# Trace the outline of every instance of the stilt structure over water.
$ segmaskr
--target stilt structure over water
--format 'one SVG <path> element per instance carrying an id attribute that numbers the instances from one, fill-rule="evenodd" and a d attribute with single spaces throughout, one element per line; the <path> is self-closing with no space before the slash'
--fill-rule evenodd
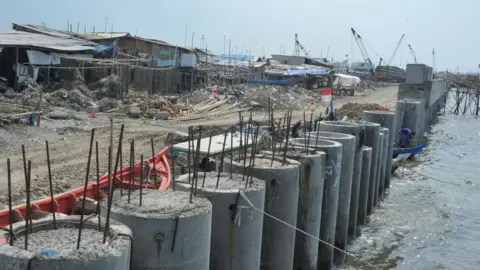
<path id="1" fill-rule="evenodd" d="M 475 115 L 479 115 L 480 109 L 480 83 L 476 81 L 472 81 L 461 77 L 451 73 L 447 73 L 447 81 L 451 84 L 451 88 L 449 94 L 454 100 L 453 106 L 444 109 L 450 111 L 450 113 L 466 115 L 467 114 Z"/>

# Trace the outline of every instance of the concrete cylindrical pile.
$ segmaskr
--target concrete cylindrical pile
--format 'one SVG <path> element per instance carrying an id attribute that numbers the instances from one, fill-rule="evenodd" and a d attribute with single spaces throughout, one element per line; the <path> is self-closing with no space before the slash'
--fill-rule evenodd
<path id="1" fill-rule="evenodd" d="M 403 125 L 405 109 L 405 100 L 398 100 L 396 104 L 396 116 L 395 125 L 395 129 L 394 133 L 397 134 L 401 129 Z"/>
<path id="2" fill-rule="evenodd" d="M 111 218 L 121 222 L 126 225 L 132 230 L 134 242 L 132 254 L 132 269 L 166 269 L 209 270 L 212 205 L 206 198 L 194 197 L 190 203 L 190 193 L 180 191 L 164 190 L 149 190 L 142 190 L 142 206 L 139 206 L 140 194 L 139 190 L 132 191 L 130 204 L 126 194 L 118 198 L 112 203 Z"/>
<path id="3" fill-rule="evenodd" d="M 387 169 L 387 161 L 389 158 L 392 159 L 394 158 L 392 156 L 388 157 L 388 147 L 389 129 L 387 128 L 383 128 L 383 126 L 380 130 L 380 132 L 384 134 L 383 141 L 383 148 L 382 159 L 381 174 L 383 177 L 380 182 L 379 189 L 379 199 L 383 199 L 384 196 L 386 191 L 386 175 L 387 173 L 391 173 L 391 167 Z"/>
<path id="4" fill-rule="evenodd" d="M 391 112 L 375 111 L 364 111 L 363 116 L 363 120 L 380 124 L 382 127 L 386 127 L 390 130 L 395 130 L 395 124 L 396 117 L 395 113 Z M 387 168 L 391 168 L 392 163 L 392 159 L 393 145 L 395 138 L 394 132 L 390 132 L 388 142 L 388 152 L 387 156 L 389 157 L 386 164 Z M 390 169 L 385 173 L 386 179 L 386 183 L 385 187 L 387 190 L 390 186 L 391 173 Z"/>
<path id="5" fill-rule="evenodd" d="M 28 249 L 25 251 L 26 233 L 27 229 L 24 222 L 13 223 L 13 230 L 16 236 L 13 246 L 5 245 L 0 245 L 0 261 L 1 269 L 21 270 L 25 269 L 38 270 L 63 269 L 76 270 L 84 269 L 97 270 L 130 270 L 131 232 L 129 228 L 123 225 L 111 225 L 105 244 L 103 244 L 103 230 L 98 230 L 97 218 L 93 218 L 83 222 L 80 245 L 80 249 L 77 249 L 78 228 L 80 223 L 79 216 L 70 216 L 64 219 L 56 219 L 56 229 L 54 229 L 52 220 L 33 220 L 32 225 L 32 231 L 28 233 Z M 0 232 L 8 240 L 8 230 Z"/>
<path id="6" fill-rule="evenodd" d="M 372 153 L 372 148 L 368 146 L 363 146 L 362 161 L 361 182 L 360 186 L 359 199 L 357 217 L 357 224 L 356 235 L 357 237 L 361 235 L 361 230 L 360 232 L 359 226 L 367 225 L 366 224 L 367 204 L 368 200 L 369 186 L 371 169 Z"/>
<path id="7" fill-rule="evenodd" d="M 362 121 L 358 123 L 365 128 L 365 145 L 372 148 L 372 158 L 370 169 L 370 175 L 368 192 L 367 203 L 367 215 L 371 214 L 373 210 L 375 193 L 376 182 L 377 172 L 377 164 L 379 160 L 379 142 L 380 124 L 369 122 Z"/>
<path id="8" fill-rule="evenodd" d="M 378 159 L 377 163 L 376 174 L 374 190 L 374 194 L 373 205 L 374 207 L 378 205 L 379 199 L 380 182 L 384 180 L 384 175 L 382 175 L 382 171 L 384 148 L 385 139 L 384 138 L 384 133 L 380 132 L 379 134 L 378 155 Z"/>
<path id="9" fill-rule="evenodd" d="M 281 157 L 275 158 L 272 165 L 272 156 L 257 154 L 254 161 L 254 165 L 251 173 L 253 177 L 266 181 L 265 212 L 290 225 L 296 226 L 299 188 L 299 183 L 300 163 L 294 160 L 287 159 L 285 164 Z M 262 257 L 261 259 L 262 269 L 293 269 L 293 264 L 296 231 L 275 219 L 267 218 L 264 221 L 262 237 Z M 233 173 L 244 173 L 243 161 L 231 164 L 229 159 L 224 159 L 224 171 L 229 172 L 231 165 Z M 250 164 L 248 159 L 245 164 Z"/>
<path id="10" fill-rule="evenodd" d="M 349 134 L 355 136 L 356 143 L 354 157 L 354 166 L 353 170 L 351 194 L 348 224 L 348 241 L 351 241 L 355 239 L 356 231 L 356 226 L 358 207 L 362 166 L 362 148 L 365 142 L 365 131 L 363 127 L 356 123 L 351 122 L 335 121 L 322 121 L 320 127 L 320 131 L 335 132 L 345 134 Z"/>
<path id="11" fill-rule="evenodd" d="M 324 179 L 326 154 L 322 152 L 311 151 L 305 152 L 304 148 L 299 148 L 295 150 L 289 150 L 286 157 L 297 160 L 300 164 L 299 198 L 297 216 L 297 228 L 315 237 L 319 238 L 320 229 Z M 294 269 L 313 270 L 317 270 L 318 250 L 319 245 L 317 240 L 301 232 L 297 231 L 295 241 Z"/>
<path id="12" fill-rule="evenodd" d="M 339 249 L 345 251 L 347 246 L 348 236 L 348 229 L 350 210 L 350 206 L 352 187 L 352 183 L 356 145 L 356 141 L 355 136 L 346 134 L 320 131 L 318 132 L 312 132 L 311 137 L 315 138 L 318 134 L 319 138 L 338 142 L 342 144 L 341 176 L 340 177 L 339 192 L 338 201 L 337 218 L 335 234 L 335 246 Z M 343 264 L 345 257 L 345 253 L 335 249 L 334 254 L 334 260 L 337 265 Z M 322 128 L 322 123 L 319 127 Z"/>
<path id="13" fill-rule="evenodd" d="M 335 243 L 335 232 L 338 203 L 340 177 L 342 168 L 341 159 L 342 161 L 342 144 L 334 141 L 319 139 L 315 139 L 310 146 L 316 150 L 326 152 L 324 184 L 322 204 L 321 223 L 319 235 L 321 240 L 329 244 L 318 243 L 318 262 L 317 269 L 331 269 L 333 266 L 333 261 L 334 251 L 333 247 Z M 292 143 L 300 147 L 305 145 L 305 139 L 292 139 Z"/>
<path id="14" fill-rule="evenodd" d="M 417 133 L 417 137 L 423 134 L 424 129 L 425 116 L 424 118 L 425 110 L 425 100 L 421 99 L 417 100 L 411 99 L 404 99 L 405 105 L 403 120 L 402 128 L 408 128 Z"/>
<path id="15" fill-rule="evenodd" d="M 264 210 L 265 196 L 265 181 L 254 178 L 249 179 L 249 183 L 245 189 L 246 178 L 239 174 L 232 174 L 231 178 L 229 173 L 221 173 L 219 178 L 217 172 L 207 172 L 204 180 L 203 173 L 199 174 L 196 195 L 209 198 L 213 206 L 210 260 L 210 269 L 215 270 L 229 269 L 238 270 L 259 269 L 261 261 L 262 231 L 264 214 L 251 208 L 250 203 L 262 211 Z M 191 186 L 188 182 L 188 174 L 180 175 L 176 180 L 176 189 L 190 191 Z M 240 190 L 245 194 L 249 202 L 239 195 Z"/>

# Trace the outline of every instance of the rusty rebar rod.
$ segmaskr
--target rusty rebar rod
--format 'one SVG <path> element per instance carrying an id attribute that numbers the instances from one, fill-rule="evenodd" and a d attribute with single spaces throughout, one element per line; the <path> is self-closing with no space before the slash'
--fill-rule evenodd
<path id="1" fill-rule="evenodd" d="M 49 150 L 49 144 L 47 139 L 46 143 L 46 147 L 47 163 L 48 173 L 49 187 L 51 203 L 52 213 L 53 223 L 54 229 L 57 229 L 56 222 L 56 217 L 55 213 L 56 211 L 56 207 L 54 198 L 53 193 L 53 186 L 52 179 L 51 166 Z"/>
<path id="2" fill-rule="evenodd" d="M 91 158 L 93 146 L 95 129 L 92 129 L 91 133 L 91 137 L 89 151 L 87 162 L 86 175 L 84 185 L 83 196 L 81 213 L 80 220 L 78 235 L 77 242 L 77 247 L 76 245 L 77 250 L 80 248 L 81 236 L 82 231 L 83 227 L 83 221 L 84 217 L 85 207 L 87 196 L 87 189 L 89 177 L 90 170 Z"/>
<path id="3" fill-rule="evenodd" d="M 206 175 L 208 167 L 208 165 L 210 157 L 210 153 L 211 145 L 213 134 L 214 132 L 212 131 L 210 135 L 208 147 L 207 151 L 206 160 L 206 167 L 204 171 L 203 179 L 202 184 L 202 188 L 204 187 L 205 183 Z"/>
<path id="4" fill-rule="evenodd" d="M 158 188 L 157 183 L 158 185 L 156 171 L 155 169 L 156 167 L 155 158 L 154 141 L 153 137 L 152 136 L 151 141 L 151 145 L 153 168 L 152 167 L 153 173 L 153 175 L 155 188 Z"/>
<path id="5" fill-rule="evenodd" d="M 223 169 L 223 165 L 224 163 L 223 158 L 224 160 L 224 155 L 226 140 L 228 133 L 228 129 L 225 131 L 223 145 L 222 149 L 221 156 L 220 166 L 218 172 L 216 185 L 216 189 L 218 189 L 219 182 L 220 178 L 221 172 Z"/>
<path id="6" fill-rule="evenodd" d="M 252 169 L 250 173 L 250 182 L 249 186 L 251 186 L 253 181 L 253 170 L 255 166 L 256 153 L 256 149 L 253 156 L 252 167 Z M 259 129 L 258 125 L 256 131 L 256 136 L 254 148 L 257 149 L 258 141 Z M 248 177 L 247 180 L 248 182 Z"/>
<path id="7" fill-rule="evenodd" d="M 140 158 L 141 171 L 140 172 L 140 178 L 139 201 L 139 206 L 142 206 L 143 192 L 143 187 L 144 169 L 143 165 L 144 167 L 143 160 L 144 160 L 143 153 Z"/>
<path id="8" fill-rule="evenodd" d="M 199 166 L 198 161 L 200 153 L 200 150 L 202 126 L 199 126 L 199 132 L 197 140 L 196 150 L 194 162 L 194 176 L 193 174 L 194 180 L 194 186 L 195 184 L 194 191 L 194 196 L 196 196 L 198 184 L 198 174 Z"/>
<path id="9" fill-rule="evenodd" d="M 31 177 L 30 179 L 31 173 L 31 162 L 29 159 L 28 164 L 27 174 L 26 181 L 26 224 L 25 237 L 24 235 L 25 241 L 25 245 L 24 246 L 25 250 L 28 250 L 28 236 L 30 232 L 31 234 L 30 228 L 31 230 L 31 214 L 30 195 L 30 183 Z"/>
<path id="10" fill-rule="evenodd" d="M 95 142 L 96 162 L 96 197 L 97 203 L 96 208 L 96 212 L 98 219 L 98 230 L 101 231 L 101 205 L 101 200 L 100 185 L 100 181 L 99 158 L 99 146 L 98 141 Z"/>
<path id="11" fill-rule="evenodd" d="M 130 158 L 129 177 L 128 194 L 128 198 L 127 203 L 129 204 L 131 200 L 131 194 L 133 178 L 134 168 L 134 140 L 132 140 L 130 146 Z"/>
<path id="12" fill-rule="evenodd" d="M 10 158 L 7 158 L 7 167 L 8 193 L 8 197 L 9 217 L 9 242 L 10 246 L 13 246 L 14 237 L 13 226 L 13 221 L 12 202 L 12 198 L 11 179 L 11 167 Z"/>
<path id="13" fill-rule="evenodd" d="M 109 203 L 113 200 L 110 187 L 111 183 L 109 183 L 108 188 L 107 207 L 107 216 L 106 216 L 104 232 L 103 239 L 103 244 L 107 243 L 106 242 L 107 237 L 109 229 L 110 221 L 111 207 L 111 203 Z M 109 174 L 108 179 L 111 179 L 111 174 L 112 174 L 111 170 L 111 166 L 112 161 L 111 158 L 112 152 L 109 145 L 108 158 L 108 169 L 109 167 L 108 174 Z"/>

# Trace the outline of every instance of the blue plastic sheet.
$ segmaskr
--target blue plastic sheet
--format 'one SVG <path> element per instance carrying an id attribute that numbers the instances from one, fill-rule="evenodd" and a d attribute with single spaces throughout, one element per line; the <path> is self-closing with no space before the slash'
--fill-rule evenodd
<path id="1" fill-rule="evenodd" d="M 325 70 L 321 69 L 312 69 L 294 70 L 290 69 L 286 71 L 284 75 L 290 76 L 301 75 L 305 76 L 306 75 L 325 75 L 329 74 L 329 72 Z"/>
<path id="2" fill-rule="evenodd" d="M 101 45 L 97 45 L 94 49 L 94 55 L 104 57 L 109 57 L 113 56 L 113 46 Z"/>

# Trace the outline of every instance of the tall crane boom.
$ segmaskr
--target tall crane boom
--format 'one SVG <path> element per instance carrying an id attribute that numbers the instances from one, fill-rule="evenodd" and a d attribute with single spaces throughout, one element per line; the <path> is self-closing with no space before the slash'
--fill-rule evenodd
<path id="1" fill-rule="evenodd" d="M 418 62 L 415 52 L 411 46 L 412 45 L 408 44 L 409 49 L 411 53 L 415 64 L 419 63 Z"/>
<path id="2" fill-rule="evenodd" d="M 375 70 L 372 62 L 363 43 L 363 40 L 361 36 L 352 28 L 351 29 L 352 33 L 358 46 L 363 58 L 369 69 L 372 76 L 375 76 Z"/>
<path id="3" fill-rule="evenodd" d="M 402 35 L 395 48 L 388 62 L 387 61 L 387 66 L 390 66 L 394 59 L 402 42 L 405 35 L 406 34 L 402 34 Z"/>
<path id="4" fill-rule="evenodd" d="M 295 35 L 295 53 L 298 57 L 299 55 L 299 49 L 301 49 L 305 55 L 306 57 L 310 58 L 310 56 L 308 52 L 304 46 L 300 43 L 298 39 L 298 35 L 296 33 Z"/>

